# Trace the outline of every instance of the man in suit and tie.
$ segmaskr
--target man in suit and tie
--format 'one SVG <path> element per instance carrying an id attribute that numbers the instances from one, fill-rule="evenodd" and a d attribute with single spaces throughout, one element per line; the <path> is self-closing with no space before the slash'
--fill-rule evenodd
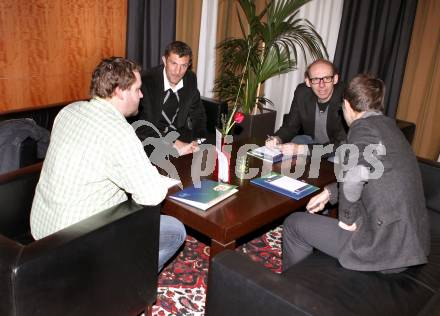
<path id="1" fill-rule="evenodd" d="M 143 94 L 138 115 L 132 120 L 141 122 L 136 126 L 136 133 L 142 142 L 149 137 L 160 138 L 174 131 L 180 134 L 175 137 L 170 137 L 174 139 L 173 146 L 177 151 L 179 155 L 184 155 L 195 151 L 199 148 L 196 139 L 206 137 L 206 117 L 197 86 L 197 77 L 190 69 L 192 58 L 192 50 L 185 42 L 175 41 L 168 45 L 162 58 L 163 64 L 149 70 L 143 74 L 141 90 Z M 149 155 L 152 148 L 146 146 L 145 149 Z M 149 124 L 141 124 L 146 120 Z"/>

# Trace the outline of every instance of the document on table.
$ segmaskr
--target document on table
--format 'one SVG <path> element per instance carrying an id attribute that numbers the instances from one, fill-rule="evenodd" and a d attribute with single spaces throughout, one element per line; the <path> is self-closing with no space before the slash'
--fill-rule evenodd
<path id="1" fill-rule="evenodd" d="M 200 187 L 195 187 L 194 185 L 184 188 L 183 190 L 175 193 L 169 196 L 169 199 L 175 200 L 203 210 L 206 210 L 211 207 L 222 201 L 232 195 L 238 192 L 236 185 L 233 185 L 210 180 L 208 179 L 203 179 L 200 183 Z"/>
<path id="2" fill-rule="evenodd" d="M 285 189 L 293 192 L 296 191 L 301 188 L 308 185 L 307 183 L 291 178 L 286 176 L 282 176 L 272 181 L 270 181 L 271 184 L 277 187 Z"/>
<path id="3" fill-rule="evenodd" d="M 264 176 L 259 178 L 255 178 L 251 180 L 251 183 L 279 193 L 292 198 L 298 200 L 320 189 L 319 188 L 302 181 L 292 178 L 283 175 L 272 171 Z"/>
<path id="4" fill-rule="evenodd" d="M 246 153 L 257 158 L 264 160 L 274 163 L 276 163 L 283 160 L 291 159 L 295 156 L 289 155 L 283 155 L 283 154 L 280 150 L 273 148 L 271 148 L 264 146 L 251 150 Z"/>

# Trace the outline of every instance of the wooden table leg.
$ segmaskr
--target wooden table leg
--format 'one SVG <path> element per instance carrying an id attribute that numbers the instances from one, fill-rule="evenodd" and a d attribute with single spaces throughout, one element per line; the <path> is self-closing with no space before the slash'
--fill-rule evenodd
<path id="1" fill-rule="evenodd" d="M 145 312 L 145 316 L 152 316 L 152 304 L 151 306 L 150 304 L 146 306 Z"/>
<path id="2" fill-rule="evenodd" d="M 236 242 L 235 240 L 230 242 L 226 244 L 224 244 L 215 240 L 216 239 L 212 239 L 211 241 L 210 254 L 210 260 L 218 253 L 226 249 L 232 249 L 232 250 L 236 248 Z"/>

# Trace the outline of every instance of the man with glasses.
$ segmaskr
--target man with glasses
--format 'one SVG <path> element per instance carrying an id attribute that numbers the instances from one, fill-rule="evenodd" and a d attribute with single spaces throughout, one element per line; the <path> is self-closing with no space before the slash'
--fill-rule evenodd
<path id="1" fill-rule="evenodd" d="M 283 124 L 274 136 L 270 136 L 266 142 L 266 146 L 279 149 L 285 154 L 305 154 L 308 150 L 307 146 L 311 146 L 314 144 L 323 144 L 321 145 L 333 144 L 332 154 L 336 149 L 346 138 L 346 132 L 344 127 L 340 109 L 341 109 L 343 86 L 340 82 L 338 85 L 339 78 L 335 67 L 329 60 L 319 59 L 309 65 L 305 73 L 305 83 L 300 83 L 296 89 L 289 114 L 284 117 Z"/>

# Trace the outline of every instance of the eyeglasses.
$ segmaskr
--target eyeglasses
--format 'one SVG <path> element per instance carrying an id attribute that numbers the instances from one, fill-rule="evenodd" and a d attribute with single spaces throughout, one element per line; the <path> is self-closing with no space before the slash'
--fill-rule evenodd
<path id="1" fill-rule="evenodd" d="M 311 78 L 309 79 L 311 83 L 317 85 L 315 84 L 319 84 L 322 80 L 325 83 L 329 83 L 333 81 L 334 75 L 330 76 L 326 76 L 321 78 Z"/>

